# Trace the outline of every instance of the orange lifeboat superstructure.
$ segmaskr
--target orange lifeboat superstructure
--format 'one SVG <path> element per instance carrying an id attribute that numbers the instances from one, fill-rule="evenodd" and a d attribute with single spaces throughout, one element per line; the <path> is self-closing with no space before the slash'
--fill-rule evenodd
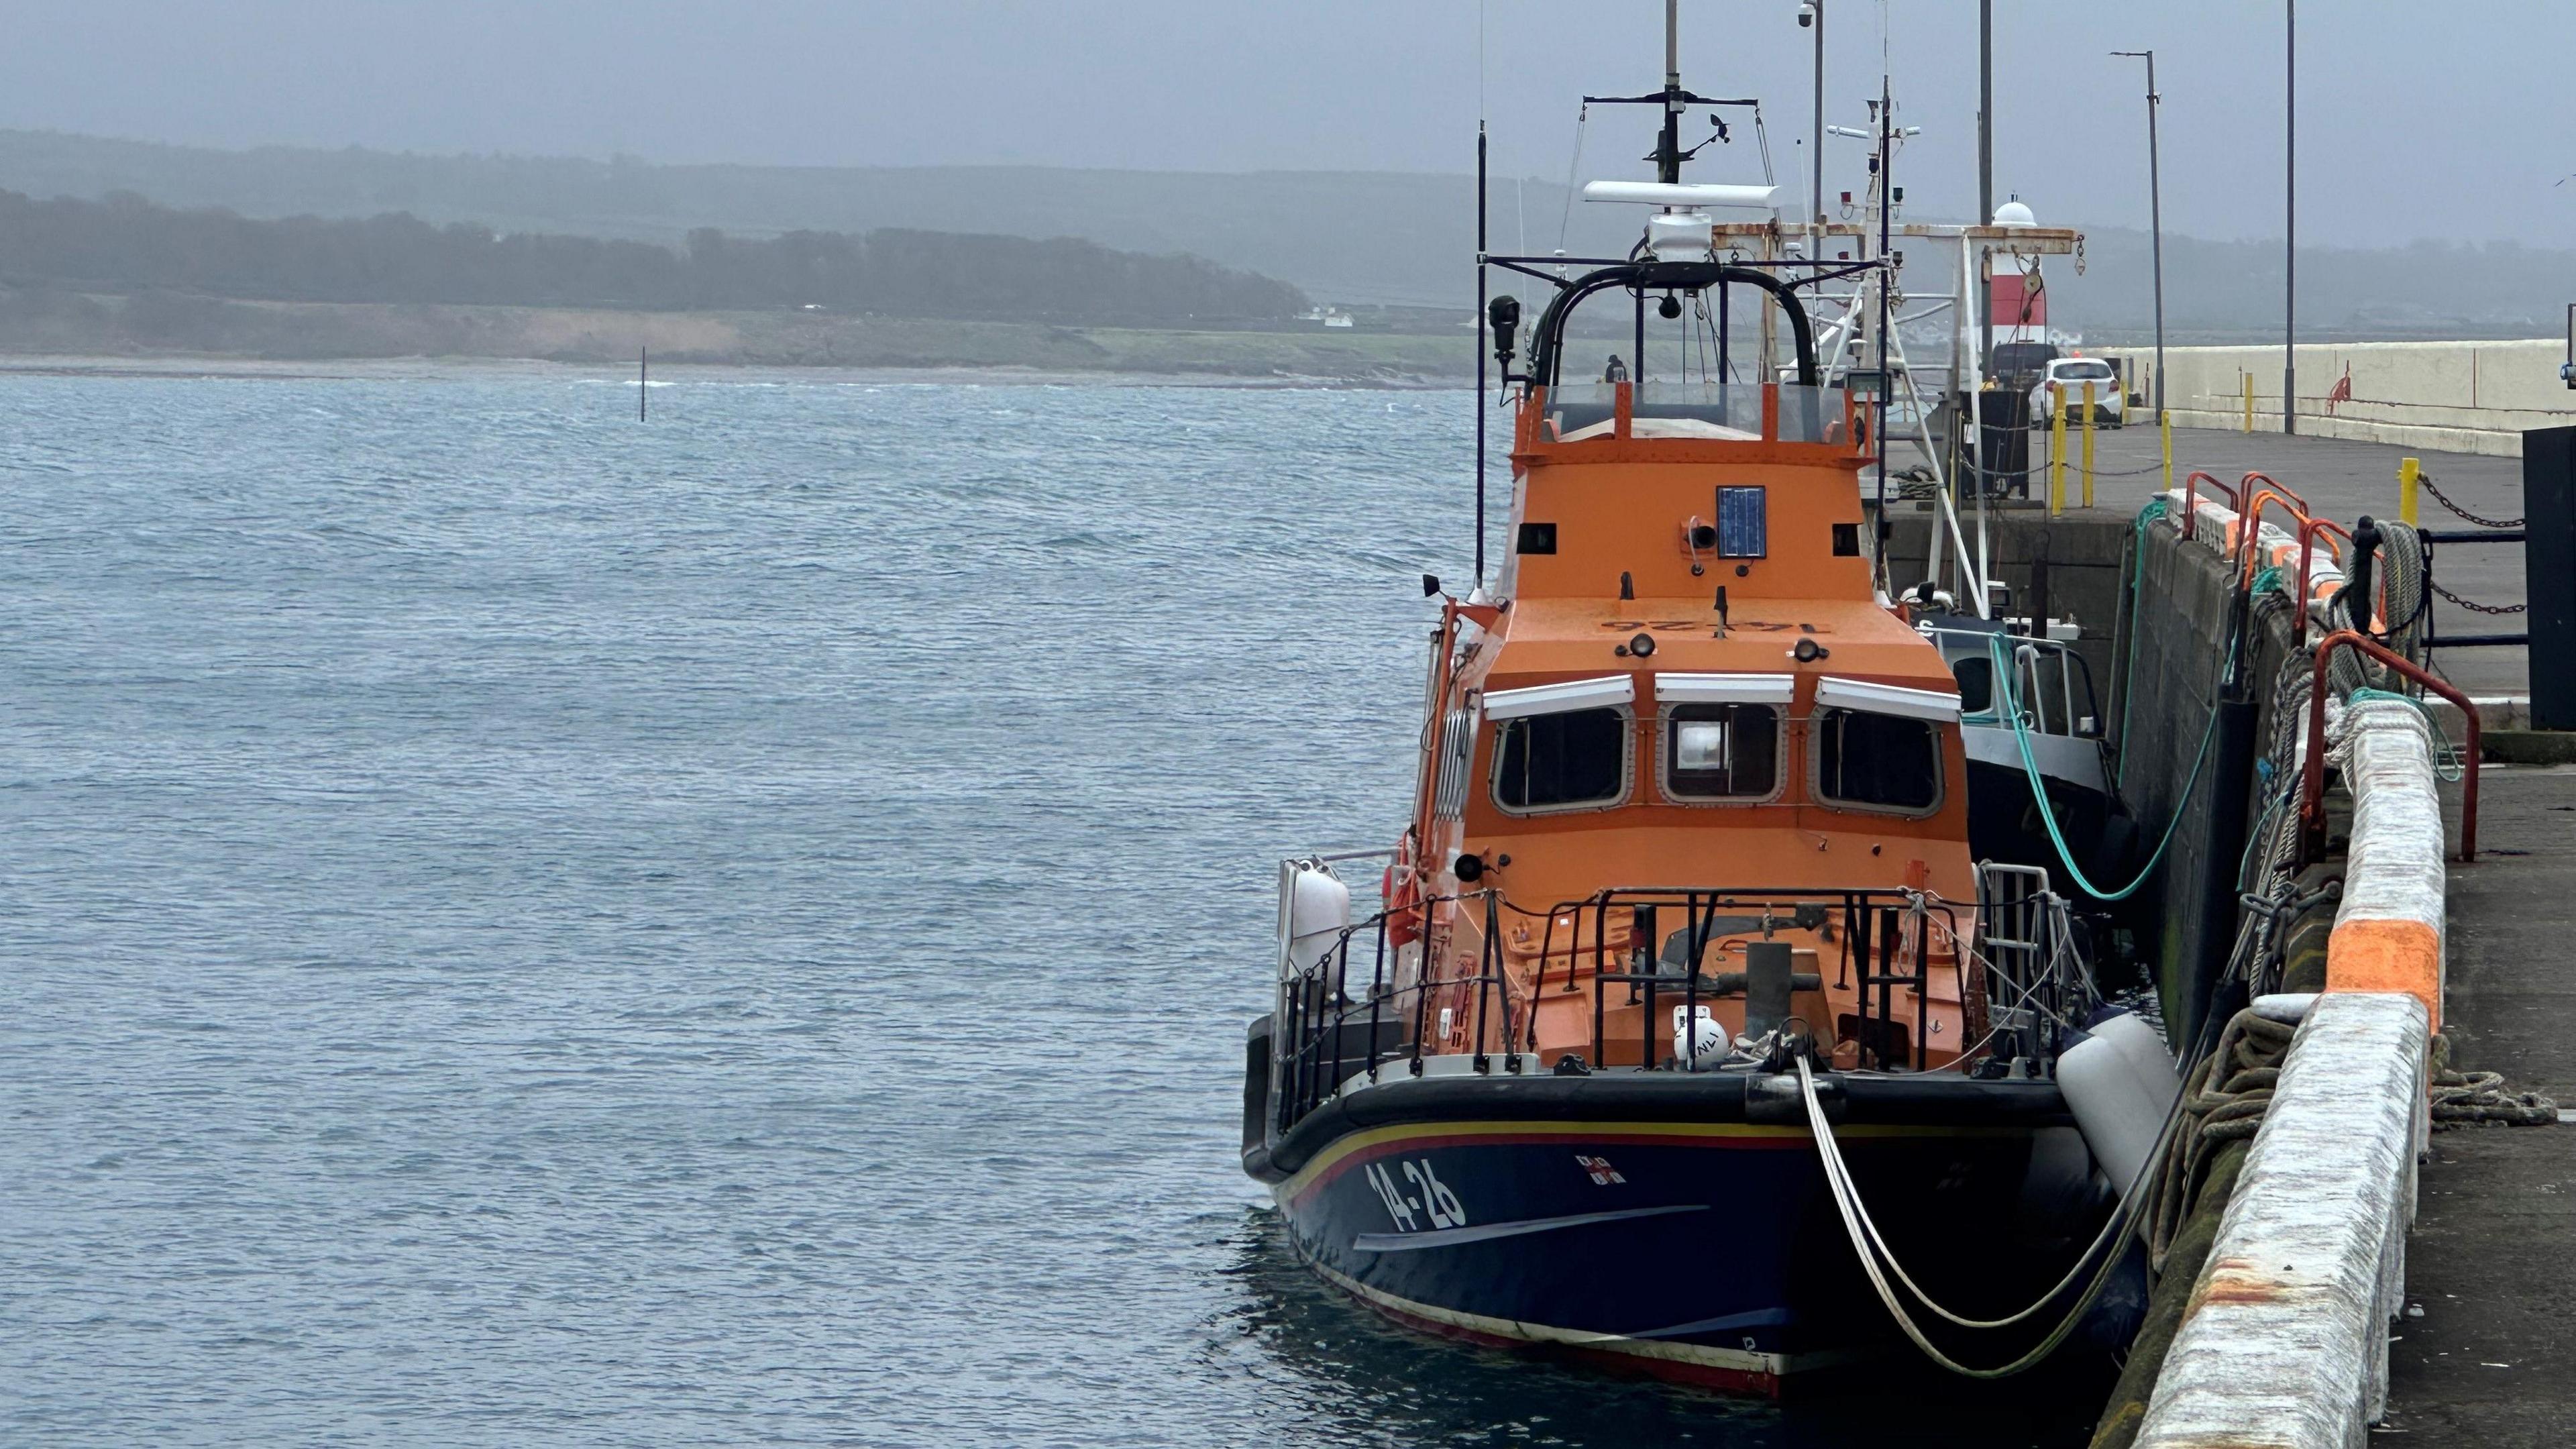
<path id="1" fill-rule="evenodd" d="M 1965 1312 L 2008 1312 L 2065 1270 L 2062 1252 L 2011 1252 L 2014 1241 L 2079 1241 L 2102 1216 L 2088 1157 L 2053 1077 L 2046 975 L 2071 957 L 2043 884 L 2006 892 L 1971 858 L 1960 696 L 1948 661 L 1885 595 L 1860 478 L 1884 460 L 1876 403 L 1825 378 L 1795 289 L 1770 272 L 1717 259 L 1706 220 L 1667 207 L 1636 255 L 1571 277 L 1521 267 L 1556 288 L 1517 372 L 1517 302 L 1498 302 L 1489 319 L 1513 407 L 1504 563 L 1465 600 L 1443 597 L 1425 685 L 1417 786 L 1397 849 L 1307 857 L 1282 864 L 1276 1004 L 1247 1037 L 1243 1165 L 1272 1189 L 1298 1252 L 1326 1279 L 1400 1321 L 1485 1343 L 1546 1344 L 1720 1387 L 1773 1392 L 1794 1372 L 1893 1338 L 1890 1318 L 1861 1273 L 1853 1194 L 1922 1290 Z M 1623 334 L 1642 374 L 1647 310 L 1697 317 L 1718 365 L 1633 382 L 1619 357 L 1574 364 L 1571 352 Z M 1724 360 L 1729 288 L 1779 309 L 1796 361 L 1741 381 Z M 1569 325 L 1587 297 L 1631 302 L 1634 328 L 1619 335 Z M 1335 865 L 1370 858 L 1380 908 L 1357 911 Z M 1694 98 L 1667 78 L 1664 183 L 1678 168 L 1671 117 Z M 1687 201 L 1689 188 L 1657 183 L 1644 199 Z"/>
<path id="2" fill-rule="evenodd" d="M 1975 900 L 1955 685 L 1941 653 L 1875 594 L 1858 475 L 1869 460 L 1868 419 L 1839 392 L 1779 383 L 1732 389 L 1753 415 L 1745 438 L 1690 435 L 1724 429 L 1675 407 L 1640 419 L 1634 382 L 1609 383 L 1609 427 L 1579 440 L 1546 386 L 1530 388 L 1517 408 L 1510 554 L 1493 604 L 1446 606 L 1412 828 L 1410 897 L 1443 901 L 1431 928 L 1430 980 L 1472 983 L 1498 953 L 1519 1045 L 1546 1059 L 1637 1063 L 1653 1054 L 1635 983 L 1612 984 L 1596 1044 L 1597 977 L 1633 975 L 1639 946 L 1668 963 L 1667 940 L 1639 941 L 1640 908 L 1685 931 L 1683 900 L 1623 901 L 1622 887 L 1706 888 L 1703 975 L 1753 939 L 1787 940 L 1818 989 L 1800 992 L 1799 1015 L 1839 1065 L 1946 1066 L 1965 1049 L 1972 985 L 1951 945 L 1973 931 Z M 1917 892 L 1947 904 L 1921 961 L 1872 1018 L 1850 958 L 1855 943 L 1835 891 Z M 1467 1002 L 1451 999 L 1444 1047 L 1472 1052 Z M 1730 1040 L 1746 1028 L 1741 996 L 1707 1002 Z M 1500 897 L 1498 949 L 1484 940 L 1483 892 Z M 1500 1052 L 1501 1010 L 1487 1006 L 1483 1049 Z M 1613 891 L 1603 924 L 1586 906 Z M 1550 758 L 1579 748 L 1604 756 L 1591 761 Z"/>

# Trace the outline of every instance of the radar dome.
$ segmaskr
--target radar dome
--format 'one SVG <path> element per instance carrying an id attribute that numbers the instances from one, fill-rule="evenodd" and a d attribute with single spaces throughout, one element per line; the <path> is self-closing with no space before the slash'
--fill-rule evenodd
<path id="1" fill-rule="evenodd" d="M 1992 221 L 1994 225 L 2005 227 L 2024 227 L 2036 225 L 2035 215 L 2028 205 L 2015 197 L 1998 206 L 1995 210 Z"/>

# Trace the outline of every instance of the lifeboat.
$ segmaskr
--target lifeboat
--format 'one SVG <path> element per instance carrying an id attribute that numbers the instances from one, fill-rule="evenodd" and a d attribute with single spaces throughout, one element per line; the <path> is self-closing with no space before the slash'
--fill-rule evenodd
<path id="1" fill-rule="evenodd" d="M 1553 291 L 1523 342 L 1513 299 L 1497 299 L 1487 323 L 1510 403 L 1508 552 L 1466 600 L 1438 593 L 1415 787 L 1395 851 L 1314 854 L 1282 863 L 1275 1003 L 1248 1031 L 1241 1164 L 1273 1193 L 1294 1250 L 1327 1282 L 1404 1324 L 1486 1344 L 1538 1346 L 1725 1389 L 1773 1394 L 1800 1373 L 1912 1337 L 1930 1352 L 2009 1359 L 2059 1321 L 2053 1310 L 1980 1338 L 1961 1327 L 2055 1293 L 2120 1194 L 2098 1175 L 2053 1069 L 2090 992 L 2043 869 L 1976 864 L 1960 682 L 1941 642 L 1887 596 L 1861 478 L 1882 455 L 1879 401 L 1824 377 L 1798 288 L 1886 262 L 1747 265 L 1726 257 L 1679 170 L 1670 117 L 1699 100 L 1668 79 L 1662 181 L 1628 188 L 1660 209 L 1630 258 L 1517 268 Z M 1765 308 L 1790 355 L 1743 378 L 1723 318 Z M 1683 337 L 1650 347 L 1649 315 Z"/>

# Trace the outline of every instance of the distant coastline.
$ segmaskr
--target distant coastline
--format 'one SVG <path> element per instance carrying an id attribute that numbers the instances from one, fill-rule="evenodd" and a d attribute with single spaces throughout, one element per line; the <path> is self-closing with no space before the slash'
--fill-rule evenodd
<path id="1" fill-rule="evenodd" d="M 1455 382 L 1471 374 L 1473 337 L 1361 330 L 1249 331 L 1095 327 L 763 310 L 684 312 L 430 304 L 264 302 L 163 294 L 0 295 L 0 371 L 126 371 L 144 364 L 230 363 L 285 367 L 441 361 L 558 364 L 585 370 L 631 369 L 647 347 L 656 366 L 933 372 L 942 370 L 1367 385 Z"/>

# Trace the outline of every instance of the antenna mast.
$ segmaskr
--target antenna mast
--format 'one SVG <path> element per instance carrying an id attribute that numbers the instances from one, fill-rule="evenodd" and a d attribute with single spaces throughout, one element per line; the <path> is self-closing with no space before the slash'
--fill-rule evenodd
<path id="1" fill-rule="evenodd" d="M 1679 144 L 1679 122 L 1688 95 L 1681 86 L 1678 64 L 1677 22 L 1678 0 L 1666 0 L 1665 49 L 1664 117 L 1655 158 L 1660 182 L 1670 184 L 1679 182 L 1682 153 Z"/>

